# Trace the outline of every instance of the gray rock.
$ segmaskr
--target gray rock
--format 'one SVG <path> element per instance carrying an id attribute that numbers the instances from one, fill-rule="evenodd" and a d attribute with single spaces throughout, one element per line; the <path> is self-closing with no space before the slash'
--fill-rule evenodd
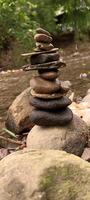
<path id="1" fill-rule="evenodd" d="M 46 111 L 48 110 L 44 111 L 46 110 L 33 109 L 33 111 L 31 113 L 30 118 L 33 123 L 37 125 L 44 126 L 63 126 L 67 124 L 72 120 L 73 116 L 72 111 L 68 108 L 64 108 L 66 109 L 61 109 L 60 111 L 60 108 L 58 112 L 57 110 L 55 111 Z"/>
<path id="2" fill-rule="evenodd" d="M 71 101 L 68 97 L 64 96 L 59 99 L 55 99 L 51 100 L 53 99 L 49 100 L 48 98 L 48 100 L 37 98 L 30 96 L 30 104 L 35 107 L 40 109 L 51 110 L 57 110 L 61 108 L 64 108 L 71 104 Z"/>
<path id="3" fill-rule="evenodd" d="M 85 123 L 80 118 L 75 115 L 74 114 L 72 122 L 67 125 L 68 126 L 60 127 L 61 126 L 55 127 L 46 127 L 34 126 L 30 132 L 27 138 L 27 147 L 31 149 L 50 149 L 65 150 L 65 151 L 76 155 L 81 156 L 84 150 L 85 144 L 86 146 L 87 139 L 88 129 Z"/>
<path id="4" fill-rule="evenodd" d="M 59 56 L 59 52 L 55 52 L 57 53 L 45 53 L 47 54 L 42 53 L 44 54 L 32 55 L 30 59 L 31 63 L 31 65 L 42 64 L 42 63 L 46 63 L 59 60 L 60 54 Z"/>
<path id="5" fill-rule="evenodd" d="M 18 96 L 16 98 L 13 102 L 11 106 L 9 108 L 7 115 L 6 126 L 7 128 L 15 133 L 19 134 L 25 130 L 29 130 L 33 127 L 33 123 L 30 120 L 30 115 L 33 108 L 30 104 L 29 102 L 30 94 L 30 88 L 28 88 L 24 91 Z"/>
<path id="6" fill-rule="evenodd" d="M 90 200 L 90 164 L 87 162 L 73 155 L 68 154 L 62 151 L 53 150 L 45 151 L 39 151 L 31 150 L 33 151 L 25 150 L 24 151 L 20 151 L 11 155 L 10 155 L 3 159 L 0 163 L 0 200 L 47 200 L 45 199 L 52 200 L 72 200 L 70 199 L 77 200 Z"/>

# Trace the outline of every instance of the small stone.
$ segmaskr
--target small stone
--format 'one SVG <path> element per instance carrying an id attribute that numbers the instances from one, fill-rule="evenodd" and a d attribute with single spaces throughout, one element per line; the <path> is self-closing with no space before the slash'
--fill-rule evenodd
<path id="1" fill-rule="evenodd" d="M 39 64 L 46 63 L 59 60 L 60 54 L 59 56 L 59 52 L 55 52 L 57 53 L 50 53 L 42 54 L 32 55 L 30 59 L 31 63 L 31 65 Z"/>
<path id="2" fill-rule="evenodd" d="M 60 84 L 59 84 L 55 81 L 51 81 L 45 80 L 41 78 L 38 76 L 34 77 L 30 80 L 30 85 L 33 90 L 37 93 L 42 94 L 51 94 L 55 92 L 58 92 L 60 89 Z"/>
<path id="3" fill-rule="evenodd" d="M 43 50 L 48 51 L 54 48 L 53 44 L 49 43 L 51 44 L 44 43 L 40 43 L 38 42 L 37 41 L 36 46 L 40 52 L 40 50 Z"/>
<path id="4" fill-rule="evenodd" d="M 33 52 L 21 54 L 23 57 L 28 58 L 29 58 L 33 55 L 37 55 L 45 53 L 51 53 L 58 52 L 60 50 L 57 48 L 55 48 L 53 49 L 46 52 L 46 51 Z"/>
<path id="5" fill-rule="evenodd" d="M 60 92 L 59 92 L 51 94 L 42 94 L 36 93 L 32 88 L 30 92 L 33 97 L 35 97 L 43 99 L 57 99 L 63 96 L 65 94 Z"/>
<path id="6" fill-rule="evenodd" d="M 71 104 L 71 101 L 68 97 L 64 96 L 59 99 L 47 100 L 37 98 L 30 96 L 30 104 L 35 107 L 39 109 L 51 110 L 55 110 L 64 108 Z"/>
<path id="7" fill-rule="evenodd" d="M 83 153 L 81 157 L 83 159 L 89 162 L 90 162 L 90 148 L 85 148 Z"/>
<path id="8" fill-rule="evenodd" d="M 36 32 L 40 34 L 44 34 L 50 36 L 52 35 L 47 31 L 41 28 L 37 28 L 36 31 Z"/>
<path id="9" fill-rule="evenodd" d="M 34 36 L 34 40 L 37 42 L 42 42 L 45 43 L 43 42 L 47 43 L 51 43 L 52 39 L 53 38 L 49 36 L 44 34 L 37 34 Z"/>
<path id="10" fill-rule="evenodd" d="M 39 72 L 40 77 L 46 79 L 47 80 L 51 80 L 51 81 L 55 79 L 59 76 L 59 71 L 58 70 L 56 71 L 52 71 L 40 72 L 42 73 Z"/>
<path id="11" fill-rule="evenodd" d="M 33 123 L 40 126 L 61 126 L 65 125 L 71 121 L 73 117 L 73 115 L 72 111 L 68 108 L 61 110 L 57 112 L 56 110 L 56 112 L 48 111 L 43 110 L 35 109 L 31 112 L 30 118 Z"/>

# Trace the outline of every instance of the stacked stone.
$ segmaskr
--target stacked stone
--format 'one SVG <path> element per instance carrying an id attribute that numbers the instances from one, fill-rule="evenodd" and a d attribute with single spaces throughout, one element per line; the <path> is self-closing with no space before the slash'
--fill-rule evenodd
<path id="1" fill-rule="evenodd" d="M 61 62 L 59 53 L 59 49 L 54 47 L 52 43 L 52 38 L 50 34 L 50 33 L 43 29 L 39 28 L 36 30 L 36 34 L 34 38 L 34 39 L 36 43 L 36 48 L 34 52 L 27 55 L 29 58 L 30 64 L 29 69 L 32 70 L 37 70 L 39 74 L 31 78 L 30 83 L 31 91 L 30 104 L 35 107 L 34 108 L 30 116 L 31 121 L 35 124 L 41 126 L 56 126 L 65 125 L 71 121 L 73 117 L 72 111 L 67 107 L 71 104 L 71 100 L 66 96 L 65 96 L 69 89 L 64 83 L 58 79 L 60 67 L 61 67 L 63 63 Z"/>

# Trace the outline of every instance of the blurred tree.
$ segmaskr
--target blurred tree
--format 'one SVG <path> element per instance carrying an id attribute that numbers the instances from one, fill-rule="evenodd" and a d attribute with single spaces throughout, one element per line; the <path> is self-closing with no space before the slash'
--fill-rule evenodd
<path id="1" fill-rule="evenodd" d="M 63 30 L 73 29 L 74 30 L 76 34 L 88 30 L 90 26 L 90 0 L 38 0 L 8 0 L 0 0 L 0 49 L 5 48 L 7 48 L 12 40 L 17 40 L 27 48 L 33 45 L 33 41 L 32 38 L 35 31 L 36 27 L 40 26 L 48 30 L 49 31 L 54 33 L 54 34 Z M 56 16 L 58 12 L 63 12 L 63 17 L 59 24 L 57 21 Z"/>

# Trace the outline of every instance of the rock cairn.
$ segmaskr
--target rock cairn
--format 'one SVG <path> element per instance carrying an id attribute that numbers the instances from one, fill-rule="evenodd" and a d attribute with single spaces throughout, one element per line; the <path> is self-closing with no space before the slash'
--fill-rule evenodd
<path id="1" fill-rule="evenodd" d="M 36 36 L 35 34 L 34 39 L 36 43 L 36 47 L 34 52 L 33 53 L 23 54 L 23 56 L 25 56 L 29 58 L 29 65 L 25 66 L 25 70 L 37 70 L 38 74 L 31 78 L 30 82 L 31 92 L 30 103 L 34 108 L 32 112 L 31 113 L 30 118 L 33 123 L 40 126 L 60 126 L 65 125 L 71 121 L 73 117 L 72 111 L 67 107 L 71 104 L 71 101 L 66 95 L 69 89 L 64 83 L 58 79 L 60 69 L 64 64 L 60 59 L 59 49 L 54 47 L 52 43 L 52 38 L 49 32 L 39 27 L 36 31 Z"/>

